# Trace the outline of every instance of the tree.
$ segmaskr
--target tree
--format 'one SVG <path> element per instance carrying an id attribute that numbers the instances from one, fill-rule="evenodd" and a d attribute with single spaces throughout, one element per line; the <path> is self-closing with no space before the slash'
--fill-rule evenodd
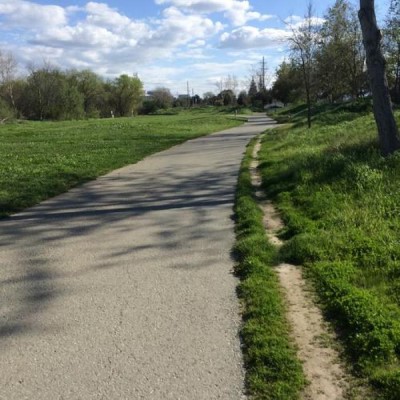
<path id="1" fill-rule="evenodd" d="M 238 82 L 237 77 L 234 75 L 230 75 L 230 74 L 225 77 L 221 77 L 219 80 L 214 83 L 218 90 L 218 94 L 225 90 L 229 90 L 233 92 L 236 95 L 237 90 L 239 85 Z"/>
<path id="2" fill-rule="evenodd" d="M 194 94 L 196 95 L 192 96 L 191 101 L 194 106 L 199 106 L 201 103 L 201 98 L 198 94 Z"/>
<path id="3" fill-rule="evenodd" d="M 104 85 L 103 79 L 90 70 L 84 70 L 82 71 L 71 71 L 68 73 L 71 84 L 77 87 L 79 91 L 83 96 L 83 104 L 85 115 L 88 117 L 97 117 L 101 115 L 101 111 L 105 108 L 105 104 L 108 101 Z M 111 110 L 107 110 L 108 114 Z"/>
<path id="4" fill-rule="evenodd" d="M 316 73 L 318 85 L 317 92 L 320 98 L 327 98 L 332 102 L 342 99 L 349 95 L 357 97 L 361 94 L 364 76 L 363 69 L 365 60 L 360 29 L 355 10 L 352 7 L 348 0 L 336 0 L 334 4 L 328 11 L 324 18 L 324 22 L 319 33 L 318 47 L 316 53 Z"/>
<path id="5" fill-rule="evenodd" d="M 29 118 L 42 120 L 47 119 L 63 119 L 80 118 L 84 115 L 83 106 L 83 97 L 76 86 L 73 86 L 68 80 L 67 75 L 58 69 L 48 64 L 44 64 L 41 68 L 30 67 L 31 71 L 27 79 L 27 84 L 25 88 L 24 98 L 25 102 L 24 106 L 24 114 Z"/>
<path id="6" fill-rule="evenodd" d="M 131 77 L 125 74 L 123 74 L 116 78 L 113 84 L 114 100 L 114 105 L 116 109 L 116 114 L 120 116 L 132 116 L 136 115 L 141 104 L 143 99 L 143 85 L 140 79 L 136 76 Z"/>
<path id="7" fill-rule="evenodd" d="M 250 99 L 246 91 L 244 90 L 240 92 L 237 101 L 238 105 L 244 107 L 248 106 L 250 103 Z"/>
<path id="8" fill-rule="evenodd" d="M 359 18 L 361 25 L 364 45 L 366 52 L 366 59 L 373 100 L 373 109 L 378 131 L 379 140 L 382 153 L 386 156 L 400 148 L 400 141 L 396 122 L 393 113 L 388 85 L 385 73 L 385 60 L 382 53 L 381 44 L 382 35 L 377 25 L 374 4 L 374 0 L 360 0 Z"/>
<path id="9" fill-rule="evenodd" d="M 158 109 L 166 109 L 171 107 L 173 103 L 174 99 L 173 95 L 171 93 L 170 89 L 163 87 L 159 87 L 152 91 L 152 93 L 153 101 Z"/>
<path id="10" fill-rule="evenodd" d="M 307 109 L 307 117 L 308 127 L 311 128 L 311 110 L 313 82 L 315 71 L 315 63 L 314 63 L 318 40 L 317 31 L 316 27 L 313 21 L 313 11 L 312 4 L 309 2 L 307 9 L 307 13 L 305 17 L 305 22 L 298 28 L 292 26 L 292 34 L 290 39 L 293 58 L 299 65 L 301 69 L 303 78 L 303 82 L 306 95 Z"/>
<path id="11" fill-rule="evenodd" d="M 208 105 L 213 105 L 213 103 L 215 99 L 215 94 L 213 92 L 209 91 L 203 94 L 203 102 Z"/>
<path id="12" fill-rule="evenodd" d="M 220 104 L 226 106 L 231 106 L 236 105 L 236 96 L 234 92 L 232 90 L 228 89 L 227 90 L 223 90 L 218 96 L 218 97 L 221 101 Z"/>
<path id="13" fill-rule="evenodd" d="M 386 26 L 384 30 L 384 42 L 387 64 L 387 69 L 389 84 L 391 90 L 392 98 L 396 103 L 400 103 L 400 0 L 391 0 L 388 15 L 386 21 Z"/>
<path id="14" fill-rule="evenodd" d="M 222 92 L 224 89 L 224 80 L 225 79 L 221 78 L 219 80 L 214 83 L 214 84 L 216 87 L 218 91 L 218 93 Z"/>
<path id="15" fill-rule="evenodd" d="M 0 124 L 2 124 L 8 120 L 14 117 L 14 115 L 13 111 L 5 101 L 1 98 L 0 99 Z"/>
<path id="16" fill-rule="evenodd" d="M 11 105 L 15 113 L 16 107 L 14 95 L 14 82 L 16 74 L 17 64 L 16 60 L 11 52 L 7 53 L 0 51 L 0 83 L 5 89 L 6 94 Z"/>
<path id="17" fill-rule="evenodd" d="M 224 80 L 224 87 L 222 87 L 226 90 L 230 90 L 236 95 L 239 84 L 238 83 L 237 77 L 234 75 L 228 75 Z"/>
<path id="18" fill-rule="evenodd" d="M 256 81 L 255 83 L 254 75 L 251 80 L 248 92 L 248 96 L 251 98 L 252 98 L 256 95 L 258 91 Z"/>
<path id="19" fill-rule="evenodd" d="M 276 72 L 276 79 L 272 87 L 272 94 L 275 99 L 281 101 L 285 104 L 292 102 L 298 101 L 302 97 L 303 93 L 303 84 L 302 80 L 301 71 L 298 67 L 294 62 L 290 62 L 283 61 L 278 68 Z"/>
<path id="20" fill-rule="evenodd" d="M 13 80 L 12 85 L 12 89 L 15 106 L 14 111 L 13 108 L 9 101 L 6 102 L 12 111 L 14 116 L 22 117 L 20 116 L 26 117 L 23 112 L 24 106 L 26 102 L 25 98 L 27 89 L 27 79 L 22 77 L 17 79 Z"/>
<path id="21" fill-rule="evenodd" d="M 354 7 L 351 6 L 350 22 L 349 29 L 349 58 L 347 61 L 349 64 L 349 85 L 351 94 L 353 98 L 359 97 L 365 94 L 368 90 L 368 80 L 364 65 L 365 67 L 366 57 L 363 44 L 361 28 L 358 19 L 357 13 Z"/>

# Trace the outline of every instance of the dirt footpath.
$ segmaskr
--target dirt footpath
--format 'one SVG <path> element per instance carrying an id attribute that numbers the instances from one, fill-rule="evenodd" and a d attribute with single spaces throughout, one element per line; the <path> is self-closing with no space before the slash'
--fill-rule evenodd
<path id="1" fill-rule="evenodd" d="M 321 311 L 313 300 L 313 294 L 308 288 L 302 273 L 302 267 L 283 263 L 275 267 L 286 302 L 287 310 L 287 317 L 291 330 L 292 338 L 297 348 L 298 357 L 302 361 L 304 373 L 308 383 L 301 396 L 302 400 L 342 400 L 346 398 L 346 392 L 349 388 L 350 377 L 340 360 L 338 351 L 323 340 L 333 343 L 336 339 L 332 332 L 328 330 Z M 253 149 L 253 158 L 250 171 L 259 205 L 264 214 L 264 224 L 267 236 L 271 243 L 278 247 L 284 245 L 278 236 L 279 231 L 283 229 L 284 225 L 278 212 L 272 203 L 266 199 L 261 186 L 262 180 L 257 168 L 259 164 L 258 155 L 261 148 L 260 138 Z"/>
<path id="2" fill-rule="evenodd" d="M 235 290 L 237 282 L 232 273 L 233 263 L 230 254 L 234 239 L 232 212 L 237 175 L 245 146 L 252 137 L 267 128 L 268 119 L 257 116 L 250 124 L 191 141 L 150 157 L 135 165 L 123 168 L 6 220 L 0 221 L 0 316 L 0 400 L 105 399 L 185 399 L 189 400 L 242 399 L 244 375 L 238 333 L 240 318 Z"/>

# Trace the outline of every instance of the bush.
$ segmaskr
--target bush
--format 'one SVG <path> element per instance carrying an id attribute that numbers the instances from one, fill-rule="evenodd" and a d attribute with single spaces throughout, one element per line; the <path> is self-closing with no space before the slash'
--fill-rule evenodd
<path id="1" fill-rule="evenodd" d="M 158 108 L 155 102 L 150 100 L 145 100 L 147 101 L 144 101 L 140 109 L 139 108 L 139 113 L 143 115 L 147 115 L 155 112 L 159 109 Z"/>
<path id="2" fill-rule="evenodd" d="M 357 271 L 351 264 L 339 262 L 333 263 L 321 262 L 313 265 L 312 270 L 319 293 L 324 298 L 328 309 L 339 323 L 347 332 L 349 347 L 353 357 L 360 365 L 378 362 L 391 362 L 395 360 L 400 344 L 400 322 L 395 320 L 393 316 L 373 294 L 365 290 L 357 288 L 351 283 L 355 278 Z"/>

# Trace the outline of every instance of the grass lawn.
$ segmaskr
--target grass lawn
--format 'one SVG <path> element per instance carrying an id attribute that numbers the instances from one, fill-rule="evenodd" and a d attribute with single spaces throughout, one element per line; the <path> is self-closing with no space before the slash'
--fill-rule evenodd
<path id="1" fill-rule="evenodd" d="M 386 159 L 381 156 L 378 149 L 376 127 L 367 102 L 316 107 L 312 129 L 306 129 L 304 106 L 280 111 L 276 115 L 279 120 L 288 122 L 292 125 L 278 128 L 266 135 L 260 155 L 262 159 L 261 170 L 265 190 L 281 211 L 287 228 L 280 235 L 287 240 L 278 256 L 285 261 L 303 265 L 309 277 L 313 279 L 327 315 L 334 321 L 340 332 L 355 372 L 368 379 L 384 399 L 400 399 L 400 152 Z M 396 117 L 400 124 L 400 113 Z"/>
<path id="2" fill-rule="evenodd" d="M 242 124 L 220 110 L 207 108 L 183 111 L 175 115 L 142 116 L 133 118 L 103 119 L 78 121 L 54 122 L 28 122 L 0 125 L 0 216 L 4 216 L 33 205 L 45 199 L 63 192 L 76 185 L 95 178 L 112 170 L 138 161 L 149 155 L 190 139 Z"/>

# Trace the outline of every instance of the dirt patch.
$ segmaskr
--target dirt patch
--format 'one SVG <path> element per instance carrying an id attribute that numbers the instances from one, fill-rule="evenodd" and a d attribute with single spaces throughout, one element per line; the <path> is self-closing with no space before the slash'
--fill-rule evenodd
<path id="1" fill-rule="evenodd" d="M 258 154 L 261 148 L 261 143 L 259 139 L 254 147 L 252 155 L 253 159 L 250 166 L 251 179 L 253 187 L 256 189 L 255 194 L 260 206 L 263 211 L 264 215 L 263 220 L 264 225 L 268 238 L 273 245 L 280 246 L 283 244 L 283 241 L 278 238 L 277 235 L 284 225 L 277 211 L 271 202 L 265 198 L 265 194 L 261 188 L 262 181 L 261 176 L 258 170 Z"/>
<path id="2" fill-rule="evenodd" d="M 320 310 L 313 302 L 310 295 L 307 291 L 301 268 L 290 264 L 280 264 L 277 269 L 281 284 L 286 296 L 288 311 L 287 317 L 291 326 L 294 339 L 298 348 L 298 355 L 303 364 L 305 373 L 307 378 L 310 383 L 304 392 L 303 399 L 317 400 L 324 400 L 343 399 L 346 385 L 346 374 L 338 359 L 338 353 L 327 345 L 333 338 L 324 326 L 324 321 Z"/>
<path id="3" fill-rule="evenodd" d="M 348 388 L 348 379 L 344 366 L 340 363 L 338 351 L 329 346 L 335 339 L 326 327 L 321 311 L 313 301 L 311 292 L 307 289 L 306 282 L 302 275 L 302 267 L 287 264 L 279 264 L 276 269 L 287 302 L 287 318 L 291 327 L 293 339 L 297 345 L 299 358 L 302 362 L 306 377 L 309 382 L 302 396 L 303 400 L 337 400 L 344 399 Z M 252 182 L 255 188 L 260 207 L 264 213 L 264 224 L 269 240 L 278 247 L 283 243 L 276 235 L 284 226 L 278 212 L 270 201 L 266 200 L 261 187 L 261 177 L 257 169 L 258 165 L 257 156 L 261 146 L 259 140 L 253 150 L 253 160 L 251 166 Z"/>

